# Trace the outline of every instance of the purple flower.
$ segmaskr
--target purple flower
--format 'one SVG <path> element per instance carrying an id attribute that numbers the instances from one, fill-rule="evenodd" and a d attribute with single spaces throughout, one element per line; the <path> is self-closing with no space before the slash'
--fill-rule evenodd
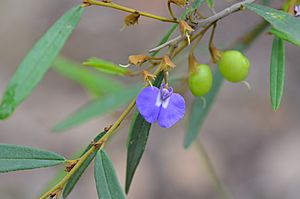
<path id="1" fill-rule="evenodd" d="M 174 93 L 172 87 L 166 88 L 164 84 L 162 84 L 160 90 L 156 87 L 151 87 L 151 86 L 144 88 L 138 96 L 136 100 L 136 104 L 138 109 L 140 113 L 144 118 L 147 122 L 152 123 L 158 121 L 158 125 L 163 128 L 168 128 L 172 126 L 181 119 L 183 118 L 185 111 L 185 103 L 184 99 L 180 94 Z"/>
<path id="2" fill-rule="evenodd" d="M 294 9 L 296 13 L 295 15 L 296 17 L 300 16 L 300 5 L 296 5 Z"/>

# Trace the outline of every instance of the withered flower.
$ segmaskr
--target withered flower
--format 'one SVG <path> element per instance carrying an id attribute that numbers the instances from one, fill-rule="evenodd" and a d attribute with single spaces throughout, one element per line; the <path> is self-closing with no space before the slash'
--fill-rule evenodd
<path id="1" fill-rule="evenodd" d="M 132 55 L 128 57 L 129 61 L 129 64 L 134 64 L 132 65 L 140 66 L 144 63 L 150 59 L 150 57 L 146 55 L 142 54 L 138 54 L 140 55 Z"/>
<path id="2" fill-rule="evenodd" d="M 164 55 L 162 59 L 161 65 L 162 63 L 162 69 L 167 71 L 172 68 L 175 68 L 176 66 L 172 61 L 168 55 Z"/>
<path id="3" fill-rule="evenodd" d="M 140 66 L 147 61 L 151 59 L 151 57 L 143 54 L 138 54 L 140 55 L 130 55 L 128 58 L 128 63 L 127 65 L 119 64 L 119 66 L 124 67 L 129 67 L 131 65 Z"/>
<path id="4" fill-rule="evenodd" d="M 188 24 L 188 23 L 183 20 L 182 19 L 179 23 L 180 32 L 182 36 L 186 36 L 187 40 L 188 40 L 188 44 L 190 44 L 190 33 L 194 31 L 192 27 L 189 25 Z"/>
<path id="5" fill-rule="evenodd" d="M 124 25 L 121 30 L 122 30 L 129 26 L 132 26 L 139 23 L 138 22 L 140 16 L 139 12 L 135 11 L 135 12 L 130 14 L 124 18 Z"/>
<path id="6" fill-rule="evenodd" d="M 157 77 L 155 75 L 148 72 L 149 71 L 144 70 L 142 74 L 143 76 L 144 82 L 148 83 L 151 87 L 152 85 L 152 80 L 153 80 Z"/>

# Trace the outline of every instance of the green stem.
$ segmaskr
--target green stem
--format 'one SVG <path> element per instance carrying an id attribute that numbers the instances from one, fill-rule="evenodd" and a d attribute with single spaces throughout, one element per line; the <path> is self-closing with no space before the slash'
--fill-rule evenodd
<path id="1" fill-rule="evenodd" d="M 119 10 L 130 13 L 134 13 L 137 12 L 142 16 L 158 20 L 164 22 L 177 23 L 179 22 L 175 19 L 171 19 L 163 17 L 149 13 L 135 10 L 135 9 L 130 8 L 113 3 L 109 3 L 93 0 L 87 0 L 88 3 L 92 5 L 103 6 L 103 7 L 107 7 Z"/>
<path id="2" fill-rule="evenodd" d="M 175 20 L 177 20 L 177 18 L 176 18 L 172 9 L 171 4 L 172 3 L 168 2 L 168 10 L 171 17 Z"/>
<path id="3" fill-rule="evenodd" d="M 218 176 L 211 160 L 204 146 L 200 140 L 197 140 L 195 143 L 195 148 L 198 153 L 200 158 L 206 168 L 208 172 L 209 177 L 219 195 L 220 199 L 230 199 L 230 198 L 227 193 L 225 188 Z"/>

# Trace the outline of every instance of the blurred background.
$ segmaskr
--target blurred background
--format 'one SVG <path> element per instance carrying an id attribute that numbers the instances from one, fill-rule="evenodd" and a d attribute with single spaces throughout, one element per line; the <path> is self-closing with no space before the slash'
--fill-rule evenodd
<path id="1" fill-rule="evenodd" d="M 216 101 L 202 129 L 200 137 L 213 163 L 216 170 L 232 199 L 297 199 L 300 194 L 300 125 L 299 121 L 300 111 L 299 100 L 300 102 L 299 77 L 300 71 L 298 58 L 300 50 L 294 46 L 287 44 L 286 85 L 282 106 L 278 112 L 272 112 L 269 96 L 269 65 L 272 37 L 264 33 L 246 53 L 252 65 L 248 81 L 253 89 L 249 92 L 243 84 L 224 83 Z M 51 133 L 51 128 L 67 117 L 81 106 L 89 102 L 90 98 L 79 85 L 50 70 L 36 89 L 8 120 L 0 121 L 0 142 L 29 146 L 51 150 L 68 157 L 89 143 L 96 133 L 115 120 L 122 110 L 98 118 L 59 134 Z M 128 198 L 135 199 L 200 199 L 217 199 L 218 195 L 209 177 L 207 170 L 194 146 L 187 150 L 183 150 L 183 138 L 185 130 L 184 121 L 166 130 L 153 125 L 147 147 L 141 163 L 136 173 Z M 126 63 L 128 55 L 143 53 L 155 46 L 170 25 L 153 20 L 141 17 L 139 25 L 120 31 L 125 13 L 101 7 L 90 7 L 85 10 L 82 19 L 61 53 L 65 56 L 80 63 L 92 55 L 117 63 Z M 40 37 L 66 10 L 80 2 L 76 0 L 30 0 L 24 1 L 0 0 L 0 94 L 4 92 L 7 83 L 22 59 Z M 0 175 L 0 199 L 36 199 L 61 167 L 50 168 L 10 173 Z M 232 14 L 217 25 L 216 44 L 221 47 L 226 46 L 249 30 L 254 25 L 261 21 L 259 17 L 249 12 Z M 125 142 L 130 122 L 128 119 L 122 124 L 117 133 L 106 147 L 113 162 L 122 186 L 125 180 L 126 151 Z M 83 176 L 69 197 L 73 199 L 97 198 L 91 166 Z M 165 1 L 159 0 L 144 1 L 130 0 L 126 1 L 116 0 L 117 3 L 160 15 L 167 16 L 167 7 Z M 233 2 L 216 1 L 216 10 L 221 10 Z M 202 61 L 208 61 L 209 55 L 206 50 L 200 50 L 199 56 Z M 177 67 L 187 68 L 186 62 L 178 62 Z M 271 6 L 278 7 L 282 2 L 274 0 Z M 175 9 L 178 14 L 183 11 L 180 9 Z M 211 14 L 205 10 L 204 14 Z M 204 5 L 203 10 L 207 9 Z"/>

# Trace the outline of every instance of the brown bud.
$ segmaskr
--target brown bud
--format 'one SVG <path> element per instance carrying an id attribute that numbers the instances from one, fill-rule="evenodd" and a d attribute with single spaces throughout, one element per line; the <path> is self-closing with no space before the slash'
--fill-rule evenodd
<path id="1" fill-rule="evenodd" d="M 138 20 L 140 16 L 139 11 L 138 13 L 137 11 L 129 15 L 124 18 L 124 22 L 126 26 L 134 25 L 138 23 Z"/>
<path id="2" fill-rule="evenodd" d="M 102 2 L 107 3 L 111 3 L 113 1 L 111 0 L 102 0 Z"/>
<path id="3" fill-rule="evenodd" d="M 177 5 L 178 6 L 182 7 L 187 6 L 185 5 L 189 2 L 186 0 L 169 0 L 169 2 Z"/>
<path id="4" fill-rule="evenodd" d="M 172 61 L 168 55 L 164 55 L 162 59 L 162 63 L 161 63 L 163 68 L 162 69 L 167 71 L 171 68 L 175 68 L 176 66 Z"/>
<path id="5" fill-rule="evenodd" d="M 129 63 L 137 66 L 143 65 L 142 64 L 150 59 L 150 57 L 146 55 L 142 54 L 138 55 L 133 55 L 129 56 Z"/>

